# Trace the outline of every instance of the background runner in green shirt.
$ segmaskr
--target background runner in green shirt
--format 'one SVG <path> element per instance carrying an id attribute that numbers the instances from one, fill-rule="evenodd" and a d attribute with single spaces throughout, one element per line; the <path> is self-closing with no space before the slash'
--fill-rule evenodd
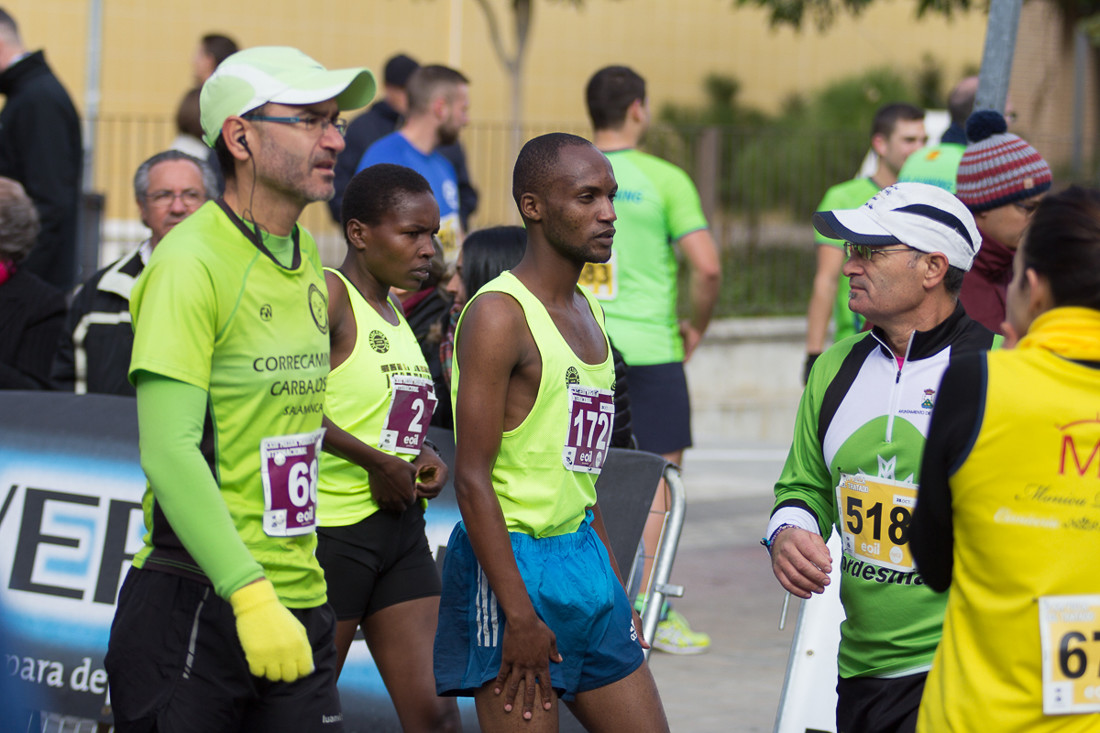
<path id="1" fill-rule="evenodd" d="M 872 124 L 871 147 L 878 157 L 878 165 L 872 177 L 844 182 L 829 189 L 817 210 L 822 211 L 851 208 L 864 203 L 879 190 L 897 182 L 900 169 L 910 155 L 924 145 L 927 140 L 923 124 L 924 110 L 909 104 L 893 103 L 884 106 L 877 111 Z M 811 298 L 807 309 L 806 358 L 803 378 L 805 382 L 812 364 L 825 348 L 830 318 L 835 322 L 834 343 L 863 329 L 863 319 L 848 308 L 848 280 L 840 273 L 845 259 L 842 241 L 829 239 L 818 233 L 815 237 L 817 266 Z"/>

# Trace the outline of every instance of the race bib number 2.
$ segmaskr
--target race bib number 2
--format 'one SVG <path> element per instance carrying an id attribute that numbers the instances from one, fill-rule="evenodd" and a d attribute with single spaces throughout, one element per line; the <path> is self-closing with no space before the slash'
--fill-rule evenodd
<path id="1" fill-rule="evenodd" d="M 1039 621 L 1042 656 L 1043 712 L 1048 715 L 1091 713 L 1100 712 L 1100 595 L 1079 595 L 1075 596 L 1048 596 L 1039 598 Z"/>
<path id="2" fill-rule="evenodd" d="M 605 461 L 610 444 L 615 410 L 612 391 L 577 385 L 569 385 L 569 426 L 565 445 L 563 449 L 563 463 L 568 470 L 599 474 Z"/>
<path id="3" fill-rule="evenodd" d="M 323 428 L 312 432 L 263 439 L 260 444 L 261 469 L 265 503 L 263 518 L 264 533 L 273 537 L 296 536 L 313 532 L 317 524 L 316 510 L 318 469 L 318 458 L 325 430 Z"/>
<path id="4" fill-rule="evenodd" d="M 395 374 L 392 378 L 392 398 L 383 428 L 380 434 L 379 448 L 401 454 L 419 455 L 437 402 L 432 382 L 425 378 Z"/>
<path id="5" fill-rule="evenodd" d="M 915 568 L 908 542 L 908 531 L 917 494 L 917 487 L 909 483 L 859 474 L 842 474 L 837 490 L 844 551 L 853 556 L 876 565 L 910 573 Z"/>

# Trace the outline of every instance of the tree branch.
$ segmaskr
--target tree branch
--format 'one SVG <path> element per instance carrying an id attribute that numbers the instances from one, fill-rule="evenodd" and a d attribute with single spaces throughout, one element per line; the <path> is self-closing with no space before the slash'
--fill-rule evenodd
<path id="1" fill-rule="evenodd" d="M 481 8 L 485 16 L 489 31 L 490 38 L 495 51 L 502 65 L 511 72 L 515 67 L 519 56 L 518 51 L 515 57 L 510 57 L 504 47 L 496 15 L 488 0 L 476 0 L 477 5 Z"/>

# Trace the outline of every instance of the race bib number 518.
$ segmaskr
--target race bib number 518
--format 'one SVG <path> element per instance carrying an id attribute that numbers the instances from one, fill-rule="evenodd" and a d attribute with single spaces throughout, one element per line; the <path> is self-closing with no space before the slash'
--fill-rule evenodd
<path id="1" fill-rule="evenodd" d="M 915 568 L 908 542 L 908 530 L 916 500 L 917 487 L 909 483 L 859 474 L 842 473 L 837 492 L 844 549 L 848 554 L 876 565 L 910 573 Z"/>
<path id="2" fill-rule="evenodd" d="M 568 470 L 592 473 L 599 473 L 605 461 L 610 444 L 615 410 L 612 391 L 577 385 L 569 385 L 569 426 L 563 452 L 563 463 Z"/>

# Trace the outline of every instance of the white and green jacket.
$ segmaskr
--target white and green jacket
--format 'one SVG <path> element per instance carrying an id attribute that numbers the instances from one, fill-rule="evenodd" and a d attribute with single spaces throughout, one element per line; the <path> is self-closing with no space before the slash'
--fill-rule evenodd
<path id="1" fill-rule="evenodd" d="M 843 534 L 840 595 L 847 617 L 842 625 L 838 664 L 840 677 L 894 677 L 928 670 L 940 636 L 946 598 L 930 590 L 913 568 L 908 548 L 908 525 L 919 484 L 920 462 L 932 409 L 943 373 L 953 353 L 989 349 L 1002 339 L 969 318 L 959 304 L 949 318 L 929 331 L 912 333 L 904 360 L 896 359 L 878 328 L 843 340 L 826 351 L 815 363 L 800 403 L 791 449 L 775 490 L 772 526 L 785 522 L 816 529 L 827 540 L 835 525 Z M 867 484 L 880 486 L 867 493 Z"/>

